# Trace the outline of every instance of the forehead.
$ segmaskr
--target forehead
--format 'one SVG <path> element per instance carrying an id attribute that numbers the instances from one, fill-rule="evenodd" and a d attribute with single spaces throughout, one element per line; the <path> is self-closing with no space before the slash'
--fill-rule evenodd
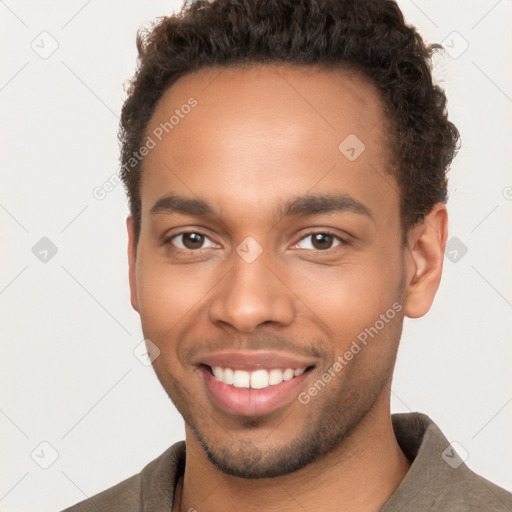
<path id="1" fill-rule="evenodd" d="M 336 191 L 350 194 L 356 198 L 376 203 L 376 207 L 398 206 L 396 186 L 389 172 L 390 164 L 382 103 L 378 93 L 372 84 L 356 72 L 347 70 L 333 70 L 285 65 L 258 65 L 249 67 L 204 69 L 184 76 L 169 88 L 160 100 L 148 126 L 146 135 L 154 140 L 155 146 L 144 159 L 141 192 L 143 216 L 157 199 L 167 192 L 198 196 L 220 206 L 240 202 L 261 206 L 282 200 L 284 196 L 298 196 L 310 191 L 320 193 Z"/>

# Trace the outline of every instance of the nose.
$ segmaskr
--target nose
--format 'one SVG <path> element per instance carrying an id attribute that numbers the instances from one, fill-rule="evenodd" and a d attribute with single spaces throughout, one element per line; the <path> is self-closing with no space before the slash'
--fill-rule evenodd
<path id="1" fill-rule="evenodd" d="M 286 286 L 276 275 L 276 271 L 268 267 L 265 258 L 261 257 L 252 263 L 248 263 L 234 254 L 234 264 L 232 269 L 215 290 L 209 309 L 209 320 L 220 327 L 228 325 L 240 332 L 251 333 L 259 326 L 265 324 L 274 324 L 281 327 L 292 324 L 295 314 L 292 292 Z"/>

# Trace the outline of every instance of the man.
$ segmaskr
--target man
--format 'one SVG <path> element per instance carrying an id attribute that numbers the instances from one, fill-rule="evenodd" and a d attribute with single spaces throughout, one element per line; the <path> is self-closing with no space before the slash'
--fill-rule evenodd
<path id="1" fill-rule="evenodd" d="M 165 18 L 138 39 L 139 65 L 123 109 L 121 123 L 122 175 L 129 197 L 131 214 L 128 219 L 131 302 L 139 316 L 157 377 L 185 420 L 186 441 L 175 444 L 136 475 L 68 510 L 143 511 L 281 511 L 512 510 L 512 495 L 470 471 L 431 419 L 421 413 L 390 415 L 391 380 L 404 317 L 417 318 L 428 313 L 440 281 L 447 233 L 446 172 L 456 150 L 458 131 L 447 119 L 444 93 L 431 82 L 430 52 L 414 29 L 406 25 L 395 2 L 379 0 L 218 0 L 196 2 L 175 16 Z"/>

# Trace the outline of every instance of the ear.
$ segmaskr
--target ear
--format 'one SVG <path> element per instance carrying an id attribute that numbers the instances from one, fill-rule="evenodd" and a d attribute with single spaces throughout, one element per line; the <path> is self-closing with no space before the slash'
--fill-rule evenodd
<path id="1" fill-rule="evenodd" d="M 426 314 L 431 307 L 441 279 L 448 228 L 448 217 L 446 207 L 443 203 L 437 203 L 423 221 L 411 229 L 407 237 L 407 246 L 405 251 L 406 292 L 405 309 L 405 315 L 411 318 L 417 318 Z"/>
<path id="2" fill-rule="evenodd" d="M 129 268 L 129 275 L 130 297 L 132 307 L 138 312 L 139 312 L 136 283 L 136 260 L 137 246 L 135 236 L 134 222 L 133 218 L 130 214 L 126 219 L 126 223 L 128 234 L 128 248 L 127 248 Z"/>

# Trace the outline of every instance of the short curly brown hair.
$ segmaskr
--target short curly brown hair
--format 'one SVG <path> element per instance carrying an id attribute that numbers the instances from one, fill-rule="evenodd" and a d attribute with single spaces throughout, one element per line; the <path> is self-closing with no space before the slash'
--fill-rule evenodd
<path id="1" fill-rule="evenodd" d="M 426 45 L 414 27 L 406 25 L 402 13 L 394 0 L 201 0 L 190 4 L 185 3 L 181 11 L 171 16 L 159 18 L 151 27 L 140 30 L 137 35 L 138 68 L 129 85 L 127 98 L 123 106 L 118 137 L 121 145 L 121 178 L 127 191 L 137 241 L 140 233 L 141 215 L 140 185 L 143 159 L 133 159 L 144 142 L 147 126 L 159 100 L 167 89 L 182 76 L 201 68 L 258 63 L 284 63 L 358 69 L 380 91 L 391 130 L 392 145 L 398 164 L 394 174 L 399 187 L 401 220 L 403 232 L 423 219 L 435 203 L 447 201 L 447 170 L 457 150 L 459 132 L 447 118 L 446 97 L 442 89 L 433 83 L 431 56 L 440 45 Z"/>

